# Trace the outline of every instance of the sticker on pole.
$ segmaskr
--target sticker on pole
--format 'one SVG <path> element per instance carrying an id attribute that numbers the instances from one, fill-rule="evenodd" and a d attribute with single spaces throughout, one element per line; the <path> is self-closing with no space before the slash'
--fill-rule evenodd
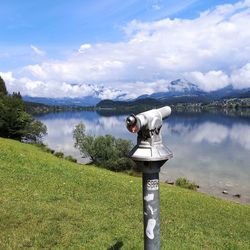
<path id="1" fill-rule="evenodd" d="M 148 180 L 147 183 L 147 190 L 152 191 L 160 189 L 159 188 L 159 180 L 158 179 L 154 179 L 152 180 Z"/>

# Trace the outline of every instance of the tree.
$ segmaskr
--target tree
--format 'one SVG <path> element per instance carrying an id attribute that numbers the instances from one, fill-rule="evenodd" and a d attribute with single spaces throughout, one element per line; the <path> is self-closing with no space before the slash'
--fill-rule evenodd
<path id="1" fill-rule="evenodd" d="M 7 92 L 6 86 L 4 81 L 1 77 L 0 75 L 0 94 L 5 95 L 9 94 Z"/>
<path id="2" fill-rule="evenodd" d="M 15 139 L 20 141 L 22 140 L 35 141 L 35 142 L 39 141 L 46 132 L 46 126 L 41 123 L 40 121 L 36 121 L 32 116 L 25 112 L 25 105 L 23 101 L 20 93 L 14 93 L 8 96 L 4 81 L 0 77 L 0 91 L 2 91 L 0 94 L 0 136 L 2 137 Z"/>
<path id="3" fill-rule="evenodd" d="M 109 169 L 115 171 L 122 171 L 131 169 L 136 167 L 133 161 L 127 157 L 128 153 L 131 149 L 132 145 L 131 141 L 121 139 L 117 139 L 110 135 L 100 136 L 94 136 L 86 135 L 86 131 L 84 123 L 79 123 L 75 128 L 73 132 L 73 137 L 75 141 L 75 147 L 79 149 L 83 157 L 90 157 L 97 166 L 101 166 Z"/>
<path id="4" fill-rule="evenodd" d="M 91 156 L 94 156 L 94 149 L 92 148 L 93 146 L 94 137 L 90 136 L 87 136 L 85 133 L 86 129 L 84 124 L 81 122 L 78 124 L 77 124 L 73 132 L 73 137 L 75 141 L 75 147 L 79 149 L 79 150 L 83 156 L 84 157 L 92 157 L 90 158 L 94 161 L 93 157 Z"/>
<path id="5" fill-rule="evenodd" d="M 35 142 L 40 142 L 43 136 L 47 134 L 47 129 L 46 125 L 45 125 L 41 122 L 32 118 L 30 122 L 26 125 L 23 131 L 24 136 L 23 134 L 22 140 L 30 141 Z"/>
<path id="6" fill-rule="evenodd" d="M 30 119 L 29 115 L 24 112 L 24 105 L 21 99 L 17 98 L 14 96 L 2 96 L 1 100 L 2 106 L 1 110 L 0 111 L 0 136 L 14 139 L 21 140 L 22 134 L 21 130 L 23 129 L 30 120 Z"/>

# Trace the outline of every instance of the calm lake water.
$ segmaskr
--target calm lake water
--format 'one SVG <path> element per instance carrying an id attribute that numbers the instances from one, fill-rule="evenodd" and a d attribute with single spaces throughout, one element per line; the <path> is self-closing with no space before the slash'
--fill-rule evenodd
<path id="1" fill-rule="evenodd" d="M 245 202 L 250 203 L 250 117 L 236 117 L 207 113 L 173 113 L 164 123 L 162 131 L 164 144 L 170 148 L 175 157 L 169 161 L 162 167 L 161 174 L 161 180 L 173 181 L 179 177 L 185 177 L 200 185 L 200 191 L 241 202 Z M 80 153 L 74 148 L 74 142 L 72 136 L 72 132 L 76 124 L 83 122 L 86 127 L 87 133 L 94 135 L 102 135 L 109 134 L 136 142 L 136 135 L 130 134 L 125 127 L 125 120 L 126 116 L 102 116 L 95 112 L 67 112 L 63 113 L 50 114 L 37 117 L 40 120 L 48 127 L 48 135 L 44 138 L 44 142 L 57 151 L 62 151 L 67 155 L 72 155 L 80 160 Z M 241 199 L 232 196 L 236 194 L 241 194 Z M 222 190 L 228 190 L 228 195 L 222 194 Z"/>

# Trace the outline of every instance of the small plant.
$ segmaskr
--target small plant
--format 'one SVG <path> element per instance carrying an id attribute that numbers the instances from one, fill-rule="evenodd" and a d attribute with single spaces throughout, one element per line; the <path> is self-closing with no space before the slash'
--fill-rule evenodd
<path id="1" fill-rule="evenodd" d="M 185 178 L 178 178 L 177 180 L 176 178 L 175 185 L 177 186 L 188 189 L 195 190 L 196 192 L 197 188 L 197 185 L 193 182 L 190 181 Z"/>
<path id="2" fill-rule="evenodd" d="M 70 155 L 68 157 L 67 155 L 64 159 L 69 161 L 72 162 L 77 163 L 77 159 L 76 159 Z"/>
<path id="3" fill-rule="evenodd" d="M 64 156 L 63 152 L 55 152 L 54 155 L 59 158 L 63 158 Z"/>
<path id="4" fill-rule="evenodd" d="M 49 148 L 49 147 L 46 146 L 42 149 L 46 152 L 49 153 L 54 154 L 55 150 Z"/>
<path id="5" fill-rule="evenodd" d="M 55 150 L 54 150 L 50 148 L 45 144 L 38 142 L 40 143 L 30 143 L 33 145 L 39 148 L 45 152 L 49 153 L 54 154 Z"/>

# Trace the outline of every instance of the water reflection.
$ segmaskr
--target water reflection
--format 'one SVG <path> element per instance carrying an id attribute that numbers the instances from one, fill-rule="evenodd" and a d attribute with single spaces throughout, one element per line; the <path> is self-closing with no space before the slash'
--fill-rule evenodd
<path id="1" fill-rule="evenodd" d="M 229 117 L 221 115 L 209 114 L 184 114 L 173 114 L 169 119 L 164 122 L 163 129 L 163 137 L 164 143 L 174 152 L 174 158 L 165 164 L 162 170 L 161 178 L 165 179 L 174 180 L 179 177 L 185 177 L 194 181 L 200 184 L 202 190 L 217 195 L 221 195 L 222 190 L 227 189 L 230 194 L 237 193 L 241 194 L 243 200 L 250 202 L 250 196 L 249 192 L 250 188 L 249 180 L 250 174 L 250 119 L 242 117 Z M 79 153 L 73 146 L 72 132 L 75 125 L 81 121 L 85 124 L 87 133 L 94 135 L 100 135 L 111 134 L 118 137 L 130 139 L 135 143 L 136 138 L 126 130 L 124 123 L 125 116 L 113 116 L 105 117 L 93 112 L 70 112 L 66 113 L 50 114 L 38 118 L 47 125 L 48 131 L 48 136 L 44 139 L 50 147 L 74 156 L 79 159 Z"/>
<path id="2" fill-rule="evenodd" d="M 182 116 L 173 117 L 173 120 L 169 119 L 165 126 L 166 131 L 164 134 L 164 139 L 174 152 L 174 159 L 170 161 L 163 167 L 162 172 L 163 177 L 168 179 L 173 180 L 179 177 L 186 177 L 196 182 L 201 186 L 203 191 L 211 193 L 221 197 L 222 190 L 227 189 L 230 194 L 242 193 L 245 201 L 250 201 L 250 183 L 249 185 L 250 169 L 249 157 L 250 149 L 250 121 L 247 119 L 243 119 L 235 117 L 228 117 L 205 114 L 199 117 L 188 117 L 184 121 Z"/>
<path id="3" fill-rule="evenodd" d="M 125 138 L 134 139 L 133 135 L 128 134 L 126 130 L 124 130 L 124 117 L 103 117 L 94 112 L 64 112 L 66 113 L 61 113 L 45 115 L 37 118 L 43 122 L 47 127 L 48 131 L 48 135 L 44 139 L 45 143 L 50 147 L 57 151 L 61 151 L 65 153 L 65 155 L 71 155 L 75 157 L 82 162 L 79 153 L 79 151 L 74 148 L 74 143 L 72 135 L 73 130 L 76 124 L 83 122 L 86 128 L 86 133 L 93 135 L 100 135 L 111 134 L 116 137 L 120 137 Z"/>

